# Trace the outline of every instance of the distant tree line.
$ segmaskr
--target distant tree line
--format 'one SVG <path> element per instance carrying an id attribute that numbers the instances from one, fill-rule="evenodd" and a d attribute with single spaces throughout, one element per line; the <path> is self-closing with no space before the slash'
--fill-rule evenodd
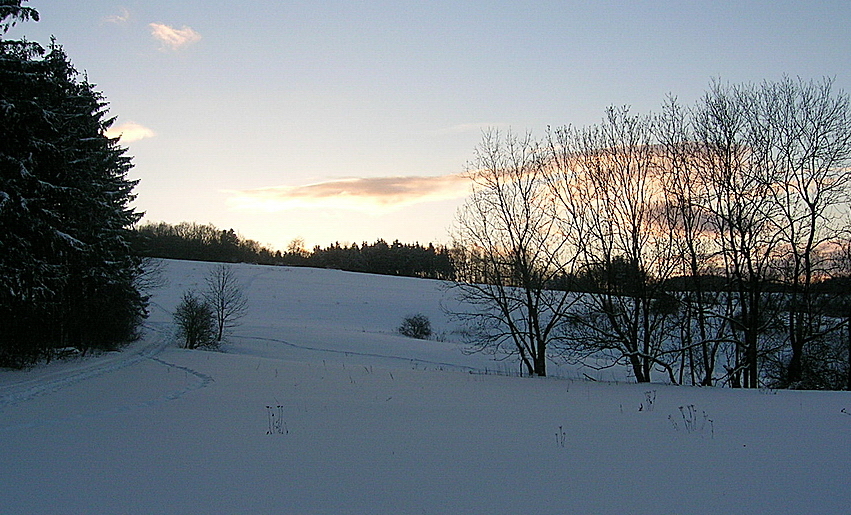
<path id="1" fill-rule="evenodd" d="M 423 246 L 418 243 L 404 244 L 397 240 L 389 244 L 381 238 L 374 243 L 352 244 L 348 246 L 342 246 L 338 243 L 324 248 L 317 246 L 309 253 L 289 252 L 285 257 L 286 264 L 301 264 L 309 266 L 378 274 L 439 279 L 454 279 L 454 267 L 448 248 L 431 244 Z"/>
<path id="2" fill-rule="evenodd" d="M 672 383 L 756 388 L 760 386 L 851 390 L 851 210 L 851 106 L 847 93 L 834 91 L 830 81 L 785 80 L 735 86 L 716 82 L 694 106 L 684 106 L 671 97 L 657 115 L 634 114 L 627 108 L 609 108 L 601 124 L 553 129 L 542 140 L 494 131 L 486 133 L 467 171 L 475 190 L 459 214 L 454 233 L 458 295 L 477 309 L 456 314 L 467 323 L 470 340 L 479 350 L 516 356 L 530 375 L 546 375 L 546 359 L 560 359 L 597 368 L 625 366 L 637 382 L 649 382 L 659 373 Z"/>
<path id="3" fill-rule="evenodd" d="M 134 247 L 139 255 L 149 257 L 221 262 L 240 262 L 261 264 L 316 267 L 377 274 L 442 279 L 454 279 L 454 266 L 448 249 L 442 246 L 399 243 L 397 239 L 391 245 L 382 240 L 372 243 L 341 245 L 337 243 L 324 248 L 317 245 L 312 251 L 304 250 L 302 241 L 297 239 L 292 242 L 286 252 L 271 249 L 241 236 L 232 229 L 222 230 L 210 224 L 184 223 L 174 225 L 162 223 L 140 225 L 135 231 Z"/>
<path id="4" fill-rule="evenodd" d="M 281 264 L 283 258 L 279 251 L 274 251 L 253 240 L 244 238 L 232 229 L 222 230 L 211 224 L 203 224 L 184 222 L 174 225 L 162 222 L 139 225 L 135 230 L 134 239 L 134 249 L 139 255 L 148 257 L 230 263 Z"/>
<path id="5" fill-rule="evenodd" d="M 90 349 L 113 349 L 134 338 L 138 324 L 146 312 L 146 299 L 140 291 L 141 261 L 130 249 L 130 228 L 141 216 L 129 207 L 136 182 L 126 179 L 132 162 L 117 140 L 104 136 L 114 119 L 107 116 L 107 103 L 94 86 L 74 68 L 62 47 L 53 40 L 46 48 L 31 41 L 2 39 L 14 22 L 40 18 L 34 9 L 21 6 L 21 0 L 0 1 L 0 366 L 25 366 L 71 347 L 84 352 Z"/>

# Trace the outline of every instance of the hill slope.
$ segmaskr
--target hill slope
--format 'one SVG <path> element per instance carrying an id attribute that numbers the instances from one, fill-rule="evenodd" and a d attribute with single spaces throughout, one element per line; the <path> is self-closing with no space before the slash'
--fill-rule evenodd
<path id="1" fill-rule="evenodd" d="M 488 369 L 512 370 L 513 366 L 463 354 L 439 305 L 453 301 L 439 282 L 318 270 L 236 265 L 250 300 L 249 313 L 223 352 L 184 351 L 175 347 L 169 315 L 184 289 L 201 285 L 209 263 L 167 261 L 168 286 L 155 292 L 145 338 L 123 352 L 84 360 L 55 363 L 25 372 L 0 371 L 0 511 L 11 513 L 575 513 L 839 513 L 851 510 L 846 468 L 851 460 L 851 398 L 847 393 L 741 391 L 579 381 L 569 368 L 559 371 L 566 379 L 527 379 L 478 373 Z M 427 342 L 405 339 L 394 332 L 403 315 L 424 312 L 450 342 Z"/>

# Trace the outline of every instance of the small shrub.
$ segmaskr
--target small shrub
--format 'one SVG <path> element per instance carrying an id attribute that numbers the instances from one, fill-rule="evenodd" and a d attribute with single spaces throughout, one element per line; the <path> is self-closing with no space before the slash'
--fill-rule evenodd
<path id="1" fill-rule="evenodd" d="M 431 324 L 429 318 L 421 314 L 416 314 L 405 318 L 398 329 L 399 333 L 408 337 L 420 339 L 428 339 L 432 334 Z"/>
<path id="2" fill-rule="evenodd" d="M 188 291 L 183 294 L 182 300 L 175 310 L 173 317 L 178 330 L 178 336 L 183 342 L 184 347 L 190 349 L 208 346 L 213 346 L 217 343 L 215 338 L 216 332 L 215 318 L 213 310 L 209 303 L 192 291 Z"/>

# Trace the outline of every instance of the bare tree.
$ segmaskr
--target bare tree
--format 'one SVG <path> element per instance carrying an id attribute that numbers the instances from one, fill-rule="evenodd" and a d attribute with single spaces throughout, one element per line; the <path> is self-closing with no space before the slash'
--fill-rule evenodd
<path id="1" fill-rule="evenodd" d="M 454 286 L 464 304 L 475 309 L 453 314 L 468 325 L 471 345 L 475 351 L 518 357 L 529 375 L 546 376 L 548 351 L 559 339 L 558 328 L 565 318 L 572 295 L 551 289 L 551 285 L 564 273 L 571 260 L 563 255 L 564 239 L 553 213 L 544 175 L 545 153 L 529 136 L 519 137 L 509 133 L 504 136 L 494 130 L 485 133 L 467 173 L 473 183 L 473 194 L 459 211 L 453 235 L 455 249 L 454 254 L 458 278 Z"/>
<path id="2" fill-rule="evenodd" d="M 475 329 L 478 350 L 516 355 L 530 373 L 542 373 L 549 352 L 592 367 L 627 365 L 638 382 L 650 381 L 653 371 L 664 371 L 672 382 L 754 388 L 763 385 L 835 387 L 837 373 L 851 358 L 840 332 L 849 319 L 836 286 L 820 284 L 836 268 L 848 225 L 851 194 L 851 101 L 846 93 L 833 91 L 833 81 L 785 80 L 735 86 L 715 81 L 693 108 L 684 109 L 672 97 L 656 117 L 633 115 L 627 109 L 610 108 L 602 124 L 580 129 L 567 127 L 550 132 L 546 146 L 508 134 L 487 133 L 468 172 L 476 188 L 459 215 L 453 252 L 462 298 L 481 309 L 462 315 Z"/>
<path id="3" fill-rule="evenodd" d="M 213 311 L 209 303 L 192 291 L 185 291 L 180 302 L 175 311 L 173 317 L 177 327 L 178 337 L 182 339 L 184 348 L 194 349 L 215 344 L 215 324 Z"/>
<path id="4" fill-rule="evenodd" d="M 674 97 L 669 97 L 663 107 L 662 112 L 654 118 L 654 131 L 661 154 L 660 181 L 665 201 L 665 215 L 672 234 L 671 242 L 677 264 L 675 275 L 680 275 L 680 280 L 672 283 L 668 290 L 681 303 L 679 336 L 682 350 L 678 382 L 684 383 L 685 369 L 689 371 L 691 384 L 713 385 L 718 356 L 722 346 L 729 342 L 728 331 L 729 325 L 723 317 L 717 316 L 717 306 L 723 305 L 724 293 L 718 289 L 717 270 L 713 263 L 718 248 L 714 245 L 712 218 L 708 206 L 710 199 L 702 167 L 704 147 L 697 142 L 691 123 L 691 111 L 680 105 Z"/>
<path id="5" fill-rule="evenodd" d="M 727 309 L 724 315 L 730 324 L 731 336 L 735 343 L 727 364 L 727 378 L 732 386 L 759 387 L 759 357 L 776 352 L 782 345 L 776 335 L 777 303 L 767 290 L 777 279 L 774 266 L 780 244 L 780 213 L 772 198 L 772 190 L 778 182 L 777 170 L 773 166 L 768 152 L 774 133 L 763 130 L 754 114 L 758 107 L 759 95 L 751 85 L 731 86 L 716 81 L 694 109 L 694 136 L 700 146 L 702 180 L 709 194 L 707 208 L 710 212 L 716 244 L 728 282 Z"/>
<path id="6" fill-rule="evenodd" d="M 802 360 L 806 346 L 838 328 L 836 321 L 825 319 L 813 287 L 830 263 L 824 248 L 837 240 L 840 229 L 837 220 L 847 217 L 847 205 L 851 175 L 851 107 L 847 93 L 833 93 L 831 78 L 820 82 L 786 79 L 775 83 L 763 83 L 759 89 L 752 116 L 761 133 L 773 135 L 760 140 L 767 145 L 762 151 L 777 177 L 771 197 L 780 215 L 780 237 L 784 280 L 788 284 L 787 323 L 791 352 L 783 383 L 793 385 L 802 379 Z"/>
<path id="7" fill-rule="evenodd" d="M 311 254 L 306 248 L 304 238 L 300 237 L 295 237 L 288 245 L 287 250 L 287 254 L 293 257 L 305 259 Z"/>
<path id="8" fill-rule="evenodd" d="M 550 184 L 562 219 L 571 221 L 574 228 L 569 234 L 571 248 L 575 248 L 584 266 L 581 278 L 591 293 L 579 297 L 579 308 L 571 317 L 570 337 L 576 357 L 585 360 L 603 358 L 605 366 L 627 363 L 638 382 L 649 382 L 653 368 L 663 368 L 671 381 L 676 382 L 672 362 L 677 350 L 670 347 L 671 314 L 674 307 L 661 288 L 673 269 L 670 228 L 665 217 L 658 177 L 658 154 L 652 142 L 650 117 L 631 114 L 628 108 L 609 108 L 602 124 L 582 129 L 564 128 L 551 135 L 554 174 Z"/>
<path id="9" fill-rule="evenodd" d="M 777 384 L 790 385 L 800 381 L 805 347 L 826 338 L 839 327 L 839 320 L 826 316 L 824 295 L 815 295 L 816 284 L 829 271 L 831 247 L 835 248 L 841 220 L 846 220 L 851 149 L 851 118 L 847 94 L 833 94 L 831 79 L 813 83 L 785 78 L 779 82 L 733 86 L 715 82 L 691 112 L 687 113 L 671 99 L 657 119 L 656 131 L 666 159 L 665 195 L 679 236 L 673 240 L 681 249 L 686 272 L 692 279 L 690 296 L 700 300 L 705 289 L 700 280 L 701 267 L 711 269 L 721 266 L 728 281 L 725 312 L 696 310 L 704 372 L 710 369 L 713 351 L 730 340 L 727 379 L 735 386 L 758 386 L 760 380 L 772 379 Z M 703 330 L 713 317 L 723 321 L 712 335 Z M 772 365 L 773 379 L 760 372 L 760 360 Z M 785 311 L 785 332 L 781 329 L 780 310 Z"/>
<path id="10" fill-rule="evenodd" d="M 243 293 L 243 289 L 229 265 L 219 264 L 212 268 L 206 278 L 207 290 L 204 294 L 205 299 L 212 309 L 216 325 L 216 341 L 221 341 L 226 330 L 237 326 L 239 321 L 247 312 L 247 300 Z"/>

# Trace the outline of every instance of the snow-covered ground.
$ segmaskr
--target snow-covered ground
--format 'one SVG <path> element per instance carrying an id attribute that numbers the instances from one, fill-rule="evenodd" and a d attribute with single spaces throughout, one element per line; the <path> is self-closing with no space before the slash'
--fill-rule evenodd
<path id="1" fill-rule="evenodd" d="M 209 263 L 166 261 L 168 285 L 154 292 L 145 338 L 122 352 L 40 366 L 30 371 L 0 371 L 0 512 L 5 513 L 569 513 L 851 513 L 851 395 L 844 392 L 741 391 L 578 380 L 579 370 L 554 369 L 562 378 L 531 379 L 481 373 L 517 371 L 514 363 L 492 361 L 489 356 L 464 354 L 440 305 L 455 302 L 440 282 L 310 269 L 234 265 L 249 297 L 249 314 L 221 352 L 181 350 L 175 344 L 170 315 L 184 289 L 202 286 Z M 428 316 L 444 342 L 411 340 L 394 333 L 404 316 L 420 312 Z"/>

